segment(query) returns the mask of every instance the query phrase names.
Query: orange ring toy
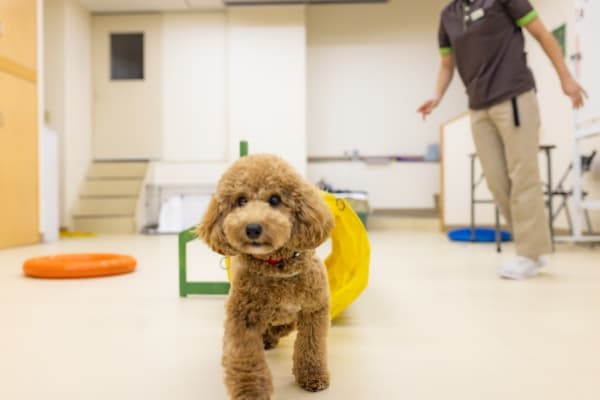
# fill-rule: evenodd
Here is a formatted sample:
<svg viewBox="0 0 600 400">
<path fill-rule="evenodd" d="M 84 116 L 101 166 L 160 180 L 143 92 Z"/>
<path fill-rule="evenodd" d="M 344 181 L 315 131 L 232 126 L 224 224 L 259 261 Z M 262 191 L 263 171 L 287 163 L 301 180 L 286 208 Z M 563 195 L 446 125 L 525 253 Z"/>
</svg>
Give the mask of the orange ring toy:
<svg viewBox="0 0 600 400">
<path fill-rule="evenodd" d="M 129 273 L 135 270 L 137 262 L 133 257 L 119 254 L 103 253 L 84 253 L 80 254 L 65 254 L 33 258 L 26 261 L 23 266 L 23 270 L 26 276 L 40 278 L 85 278 L 106 276 Z"/>
</svg>

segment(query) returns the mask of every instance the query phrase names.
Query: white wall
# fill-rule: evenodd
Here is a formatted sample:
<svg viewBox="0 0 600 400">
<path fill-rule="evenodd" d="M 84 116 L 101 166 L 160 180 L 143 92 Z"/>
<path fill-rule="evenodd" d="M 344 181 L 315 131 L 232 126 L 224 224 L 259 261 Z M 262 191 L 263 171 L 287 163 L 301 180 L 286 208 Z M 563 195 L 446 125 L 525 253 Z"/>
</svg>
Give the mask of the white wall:
<svg viewBox="0 0 600 400">
<path fill-rule="evenodd" d="M 44 106 L 47 117 L 46 123 L 53 129 L 60 132 L 64 131 L 64 92 L 63 88 L 64 84 L 64 62 L 58 62 L 64 59 L 64 14 L 64 0 L 45 0 L 43 9 L 44 13 L 43 29 L 44 63 L 43 70 L 45 82 L 44 83 Z"/>
<path fill-rule="evenodd" d="M 162 159 L 166 161 L 224 161 L 226 157 L 227 136 L 226 125 L 226 38 L 225 15 L 221 13 L 196 13 L 192 14 L 167 14 L 163 15 L 162 34 L 162 114 Z"/>
<path fill-rule="evenodd" d="M 389 164 L 382 164 L 346 161 L 346 162 L 308 163 L 308 178 L 315 183 L 324 177 L 329 182 L 335 183 L 335 189 L 363 190 L 369 192 L 369 207 L 374 210 L 383 210 L 406 209 L 412 210 L 423 209 L 434 209 L 434 195 L 439 193 L 439 165 L 435 163 L 394 162 Z"/>
<path fill-rule="evenodd" d="M 38 154 L 39 162 L 38 166 L 39 174 L 39 227 L 44 241 L 54 241 L 58 236 L 60 211 L 58 181 L 58 140 L 55 134 L 49 133 L 44 121 L 45 107 L 45 51 L 45 24 L 46 14 L 44 0 L 36 0 L 37 48 L 37 90 L 38 102 L 37 106 L 38 120 Z"/>
<path fill-rule="evenodd" d="M 541 139 L 543 143 L 555 144 L 558 148 L 554 153 L 553 171 L 562 172 L 571 159 L 572 115 L 569 99 L 562 93 L 560 82 L 552 65 L 535 39 L 526 32 L 526 45 L 528 53 L 528 61 L 536 79 L 542 124 Z M 574 12 L 574 6 L 572 0 L 560 1 L 534 1 L 533 4 L 540 14 L 542 19 L 547 26 L 551 30 L 566 22 Z M 567 29 L 569 35 L 572 24 Z"/>
<path fill-rule="evenodd" d="M 91 81 L 91 21 L 89 13 L 79 5 L 79 2 L 71 0 L 67 2 L 65 18 L 65 78 L 65 113 L 65 141 L 63 148 L 65 167 L 64 171 L 65 189 L 65 207 L 70 213 L 75 206 L 82 185 L 91 161 L 92 110 L 91 105 L 92 96 Z"/>
<path fill-rule="evenodd" d="M 437 35 L 440 12 L 448 0 L 412 1 L 393 0 L 387 4 L 314 6 L 308 8 L 307 26 L 308 34 L 308 154 L 332 156 L 357 148 L 362 154 L 373 155 L 401 154 L 405 155 L 424 154 L 427 144 L 438 141 L 440 123 L 466 110 L 467 103 L 462 83 L 456 78 L 443 103 L 425 124 L 416 113 L 416 108 L 433 94 L 439 60 Z"/>
<path fill-rule="evenodd" d="M 562 173 L 571 161 L 572 157 L 573 114 L 569 100 L 562 92 L 560 83 L 550 62 L 539 45 L 531 36 L 527 35 L 527 49 L 529 53 L 529 62 L 536 78 L 542 119 L 542 142 L 555 144 L 557 148 L 553 157 L 553 168 L 556 176 Z M 557 1 L 549 0 L 532 0 L 533 5 L 539 12 L 542 19 L 551 31 L 567 21 L 567 55 L 574 54 L 574 0 Z M 590 179 L 586 180 L 585 188 L 591 191 L 594 198 L 600 198 L 600 177 L 595 180 Z M 586 152 L 594 148 L 600 151 L 600 137 L 588 141 L 583 145 Z M 596 230 L 600 230 L 600 212 L 592 212 Z M 562 228 L 566 227 L 566 220 L 562 218 L 557 225 Z M 572 66 L 569 60 L 567 65 Z"/>
<path fill-rule="evenodd" d="M 79 191 L 91 159 L 91 79 L 90 14 L 75 0 L 45 0 L 44 23 L 44 56 L 45 108 L 49 119 L 46 124 L 58 134 L 60 159 L 60 225 L 68 228 L 71 224 L 70 215 L 79 194 Z"/>
<path fill-rule="evenodd" d="M 251 153 L 267 152 L 277 154 L 289 161 L 297 170 L 305 175 L 306 169 L 306 40 L 305 17 L 306 9 L 303 5 L 278 7 L 236 7 L 227 9 L 228 33 L 227 41 L 228 57 L 228 123 L 230 142 L 229 156 L 233 159 L 238 156 L 237 143 L 241 140 L 249 140 Z"/>
<path fill-rule="evenodd" d="M 65 59 L 64 40 L 65 0 L 45 0 L 44 5 L 44 70 L 44 108 L 48 126 L 59 135 L 60 152 L 62 153 L 62 145 L 64 141 L 65 123 Z M 65 161 L 64 157 L 59 157 L 60 163 L 60 188 L 61 217 L 64 210 L 64 183 L 63 174 Z M 61 224 L 65 224 L 65 220 L 61 219 Z"/>
</svg>

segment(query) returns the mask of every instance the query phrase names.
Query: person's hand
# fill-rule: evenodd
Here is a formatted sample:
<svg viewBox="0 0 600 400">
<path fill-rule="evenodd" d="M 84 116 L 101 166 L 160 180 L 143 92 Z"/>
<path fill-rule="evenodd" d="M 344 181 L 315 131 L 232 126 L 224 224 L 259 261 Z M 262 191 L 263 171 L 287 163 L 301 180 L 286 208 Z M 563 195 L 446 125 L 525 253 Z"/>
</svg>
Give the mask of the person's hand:
<svg viewBox="0 0 600 400">
<path fill-rule="evenodd" d="M 423 120 L 425 120 L 428 115 L 432 113 L 432 111 L 436 108 L 439 103 L 439 99 L 434 98 L 427 101 L 420 106 L 417 111 L 418 113 L 422 114 Z"/>
<path fill-rule="evenodd" d="M 584 104 L 585 98 L 588 97 L 587 93 L 579 84 L 573 77 L 569 76 L 569 77 L 561 82 L 563 91 L 571 100 L 574 108 L 581 108 Z"/>
</svg>

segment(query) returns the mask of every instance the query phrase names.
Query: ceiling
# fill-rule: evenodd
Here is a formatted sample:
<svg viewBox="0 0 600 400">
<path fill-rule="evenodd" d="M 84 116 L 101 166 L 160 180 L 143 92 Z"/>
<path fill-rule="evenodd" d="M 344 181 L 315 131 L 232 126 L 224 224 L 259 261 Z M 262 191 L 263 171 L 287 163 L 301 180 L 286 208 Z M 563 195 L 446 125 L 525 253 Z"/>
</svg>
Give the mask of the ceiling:
<svg viewBox="0 0 600 400">
<path fill-rule="evenodd" d="M 104 13 L 105 12 L 141 12 L 164 11 L 180 11 L 203 10 L 212 10 L 224 8 L 223 0 L 80 0 L 81 4 L 86 8 L 92 12 Z"/>
<path fill-rule="evenodd" d="M 355 3 L 383 3 L 390 0 L 79 0 L 82 5 L 93 13 L 116 13 L 139 12 L 183 11 L 200 11 L 224 9 L 226 5 L 277 4 L 300 4 Z"/>
</svg>

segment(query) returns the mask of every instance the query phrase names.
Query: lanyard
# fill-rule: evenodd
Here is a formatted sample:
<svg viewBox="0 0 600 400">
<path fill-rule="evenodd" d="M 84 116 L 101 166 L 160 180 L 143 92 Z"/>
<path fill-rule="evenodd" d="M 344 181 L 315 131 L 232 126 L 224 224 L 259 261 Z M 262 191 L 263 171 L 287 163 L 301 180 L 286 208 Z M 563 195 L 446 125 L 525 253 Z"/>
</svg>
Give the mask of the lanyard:
<svg viewBox="0 0 600 400">
<path fill-rule="evenodd" d="M 463 9 L 463 27 L 464 31 L 466 31 L 468 26 L 468 22 L 470 21 L 469 13 L 470 15 L 470 5 L 471 1 L 469 0 L 464 0 L 462 1 Z"/>
</svg>

